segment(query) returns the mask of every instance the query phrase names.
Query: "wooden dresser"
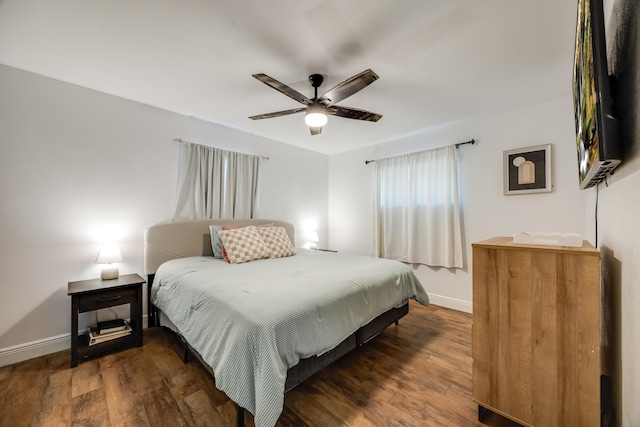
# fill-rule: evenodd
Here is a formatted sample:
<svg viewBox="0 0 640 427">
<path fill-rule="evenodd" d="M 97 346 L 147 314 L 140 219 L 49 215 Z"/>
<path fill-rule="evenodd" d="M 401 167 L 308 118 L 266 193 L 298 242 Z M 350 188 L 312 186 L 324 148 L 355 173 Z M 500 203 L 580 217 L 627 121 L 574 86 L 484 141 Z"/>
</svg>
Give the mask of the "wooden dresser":
<svg viewBox="0 0 640 427">
<path fill-rule="evenodd" d="M 600 252 L 585 240 L 583 248 L 514 244 L 512 237 L 496 237 L 491 239 L 473 244 L 473 328 L 472 336 L 473 374 L 473 397 L 478 407 L 481 422 L 488 409 L 527 426 L 570 427 L 600 426 L 601 323 Z"/>
</svg>

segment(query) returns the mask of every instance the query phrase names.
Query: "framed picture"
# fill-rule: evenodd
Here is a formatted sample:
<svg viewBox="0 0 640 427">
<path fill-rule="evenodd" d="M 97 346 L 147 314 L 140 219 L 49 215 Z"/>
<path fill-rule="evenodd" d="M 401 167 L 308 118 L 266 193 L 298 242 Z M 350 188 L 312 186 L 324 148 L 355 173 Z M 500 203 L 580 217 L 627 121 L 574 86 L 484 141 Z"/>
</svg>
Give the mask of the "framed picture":
<svg viewBox="0 0 640 427">
<path fill-rule="evenodd" d="M 504 151 L 504 194 L 507 195 L 548 192 L 552 192 L 551 155 L 551 144 L 534 146 Z"/>
</svg>

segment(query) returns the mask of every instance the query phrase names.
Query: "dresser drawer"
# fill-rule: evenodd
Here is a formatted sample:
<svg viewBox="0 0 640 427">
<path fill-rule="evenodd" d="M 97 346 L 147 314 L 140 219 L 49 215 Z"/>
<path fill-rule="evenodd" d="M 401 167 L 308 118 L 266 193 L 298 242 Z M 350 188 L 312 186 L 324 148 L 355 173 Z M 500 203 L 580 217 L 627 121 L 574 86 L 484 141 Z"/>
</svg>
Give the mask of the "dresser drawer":
<svg viewBox="0 0 640 427">
<path fill-rule="evenodd" d="M 137 294 L 136 289 L 128 288 L 116 288 L 114 289 L 102 290 L 99 292 L 82 294 L 78 296 L 78 311 L 81 312 L 90 311 L 115 306 L 122 304 L 133 303 L 137 301 Z"/>
</svg>

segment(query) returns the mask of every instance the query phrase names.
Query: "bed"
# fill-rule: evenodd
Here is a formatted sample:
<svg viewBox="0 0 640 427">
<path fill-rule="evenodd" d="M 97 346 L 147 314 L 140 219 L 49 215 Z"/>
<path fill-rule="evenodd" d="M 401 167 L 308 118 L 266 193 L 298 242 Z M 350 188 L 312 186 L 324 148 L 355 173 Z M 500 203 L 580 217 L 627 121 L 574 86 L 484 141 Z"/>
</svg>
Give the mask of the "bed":
<svg viewBox="0 0 640 427">
<path fill-rule="evenodd" d="M 363 344 L 408 313 L 408 299 L 414 299 L 427 306 L 428 296 L 410 268 L 399 262 L 368 257 L 296 248 L 293 256 L 255 260 L 234 264 L 214 257 L 209 226 L 215 225 L 277 230 L 294 243 L 295 230 L 292 224 L 279 220 L 206 220 L 186 222 L 166 222 L 152 226 L 145 232 L 145 271 L 148 276 L 149 326 L 166 326 L 182 339 L 186 346 L 214 376 L 217 387 L 236 403 L 238 425 L 242 425 L 244 408 L 253 413 L 256 427 L 272 427 L 276 422 L 284 405 L 284 393 L 353 349 Z"/>
</svg>

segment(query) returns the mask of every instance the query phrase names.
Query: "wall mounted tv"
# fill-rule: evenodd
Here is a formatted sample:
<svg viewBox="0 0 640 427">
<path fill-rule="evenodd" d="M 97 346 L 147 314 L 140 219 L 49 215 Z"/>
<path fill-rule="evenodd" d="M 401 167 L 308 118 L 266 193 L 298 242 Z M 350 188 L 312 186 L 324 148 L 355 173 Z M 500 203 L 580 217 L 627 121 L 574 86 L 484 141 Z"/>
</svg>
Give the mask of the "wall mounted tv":
<svg viewBox="0 0 640 427">
<path fill-rule="evenodd" d="M 576 30 L 573 82 L 574 107 L 580 188 L 585 189 L 601 183 L 620 163 L 621 155 L 617 132 L 617 122 L 612 113 L 612 104 L 611 81 L 607 68 L 603 0 L 579 0 Z"/>
</svg>

